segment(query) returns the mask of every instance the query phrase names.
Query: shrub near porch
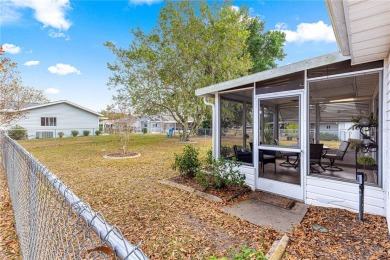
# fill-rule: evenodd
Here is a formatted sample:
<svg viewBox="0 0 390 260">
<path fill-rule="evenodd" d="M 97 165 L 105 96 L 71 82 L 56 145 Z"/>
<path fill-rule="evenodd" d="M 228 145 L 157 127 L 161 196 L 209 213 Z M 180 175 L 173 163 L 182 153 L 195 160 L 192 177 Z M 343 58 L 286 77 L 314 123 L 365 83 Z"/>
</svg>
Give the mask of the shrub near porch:
<svg viewBox="0 0 390 260">
<path fill-rule="evenodd" d="M 167 138 L 163 135 L 144 135 L 132 135 L 127 150 L 142 153 L 141 157 L 135 159 L 119 160 L 109 160 L 102 158 L 105 154 L 118 151 L 119 147 L 119 142 L 116 136 L 91 136 L 85 137 L 22 141 L 21 144 L 49 168 L 69 186 L 78 196 L 91 205 L 94 210 L 102 212 L 110 224 L 116 224 L 131 243 L 136 244 L 141 241 L 141 249 L 152 259 L 184 258 L 203 259 L 213 255 L 218 257 L 231 256 L 231 248 L 237 250 L 245 245 L 266 253 L 276 237 L 282 236 L 272 229 L 258 227 L 249 223 L 228 215 L 220 211 L 221 204 L 209 202 L 185 192 L 158 184 L 158 180 L 172 177 L 179 174 L 171 169 L 175 153 L 181 153 L 185 145 L 177 143 L 179 139 L 173 138 Z M 192 138 L 199 143 L 193 145 L 200 151 L 200 157 L 204 157 L 207 150 L 211 148 L 211 139 Z"/>
</svg>

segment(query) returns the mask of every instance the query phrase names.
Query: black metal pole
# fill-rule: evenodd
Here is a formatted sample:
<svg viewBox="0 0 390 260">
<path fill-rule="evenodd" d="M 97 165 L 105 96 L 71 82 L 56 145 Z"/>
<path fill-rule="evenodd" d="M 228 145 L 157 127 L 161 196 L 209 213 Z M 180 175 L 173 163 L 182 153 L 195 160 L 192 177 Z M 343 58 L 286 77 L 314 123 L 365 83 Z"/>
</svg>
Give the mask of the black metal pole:
<svg viewBox="0 0 390 260">
<path fill-rule="evenodd" d="M 357 180 L 359 184 L 359 213 L 358 218 L 360 222 L 363 222 L 364 204 L 364 179 L 365 177 L 363 172 L 357 172 Z"/>
</svg>

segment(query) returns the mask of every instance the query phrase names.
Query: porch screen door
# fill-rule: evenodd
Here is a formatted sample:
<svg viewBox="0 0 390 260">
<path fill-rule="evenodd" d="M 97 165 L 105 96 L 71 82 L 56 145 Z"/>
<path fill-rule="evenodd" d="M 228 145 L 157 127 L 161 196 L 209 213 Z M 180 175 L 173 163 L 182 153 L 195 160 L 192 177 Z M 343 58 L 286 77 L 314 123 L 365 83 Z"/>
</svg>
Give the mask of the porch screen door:
<svg viewBox="0 0 390 260">
<path fill-rule="evenodd" d="M 257 130 L 258 134 L 253 149 L 255 156 L 254 161 L 254 165 L 258 165 L 257 172 L 256 188 L 265 191 L 301 200 L 303 200 L 303 170 L 306 164 L 302 149 L 306 135 L 301 132 L 304 130 L 303 109 L 303 90 L 293 90 L 268 94 L 261 94 L 256 96 L 257 107 L 254 109 L 258 119 Z"/>
</svg>

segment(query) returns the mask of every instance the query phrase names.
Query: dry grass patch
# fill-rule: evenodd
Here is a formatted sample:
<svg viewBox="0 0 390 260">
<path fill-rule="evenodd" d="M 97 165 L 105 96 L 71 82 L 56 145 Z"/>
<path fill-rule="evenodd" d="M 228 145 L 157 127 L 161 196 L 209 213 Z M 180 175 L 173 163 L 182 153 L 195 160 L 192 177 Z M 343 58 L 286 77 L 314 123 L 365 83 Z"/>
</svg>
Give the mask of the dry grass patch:
<svg viewBox="0 0 390 260">
<path fill-rule="evenodd" d="M 108 160 L 103 158 L 104 154 L 119 151 L 119 143 L 116 136 L 107 136 L 67 138 L 54 140 L 33 140 L 20 142 L 22 145 L 66 183 L 78 196 L 91 205 L 94 210 L 102 212 L 110 224 L 116 224 L 124 234 L 127 239 L 134 244 L 142 241 L 142 250 L 153 259 L 207 259 L 210 255 L 220 256 L 230 256 L 230 249 L 247 245 L 260 251 L 266 252 L 276 237 L 280 237 L 279 233 L 271 229 L 258 227 L 222 212 L 220 204 L 209 202 L 185 192 L 159 184 L 158 180 L 170 178 L 178 174 L 171 169 L 174 158 L 174 153 L 180 153 L 185 145 L 177 143 L 178 139 L 174 138 L 167 138 L 162 135 L 149 135 L 133 135 L 129 144 L 128 151 L 141 153 L 142 157 L 126 160 Z M 201 155 L 205 155 L 207 149 L 211 148 L 211 139 L 194 138 L 197 143 L 192 145 L 200 149 Z"/>
</svg>

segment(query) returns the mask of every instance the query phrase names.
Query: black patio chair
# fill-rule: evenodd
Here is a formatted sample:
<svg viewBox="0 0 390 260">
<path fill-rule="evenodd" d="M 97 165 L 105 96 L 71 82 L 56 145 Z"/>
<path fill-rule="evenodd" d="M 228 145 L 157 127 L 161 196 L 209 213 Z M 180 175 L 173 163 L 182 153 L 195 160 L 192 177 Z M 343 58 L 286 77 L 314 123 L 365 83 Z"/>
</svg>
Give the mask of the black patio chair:
<svg viewBox="0 0 390 260">
<path fill-rule="evenodd" d="M 274 173 L 276 173 L 276 153 L 275 151 L 263 150 L 259 150 L 259 162 L 260 162 L 263 173 L 264 173 L 264 166 L 269 163 L 274 163 Z M 253 144 L 254 143 L 250 142 L 251 151 L 253 152 Z"/>
<path fill-rule="evenodd" d="M 237 161 L 248 163 L 253 163 L 252 154 L 252 152 L 242 152 L 240 148 L 236 145 L 234 145 L 233 147 L 235 158 L 236 156 Z"/>
<path fill-rule="evenodd" d="M 321 168 L 324 172 L 325 171 L 324 167 L 321 165 L 321 161 L 323 154 L 323 144 L 310 144 L 310 172 L 313 173 L 320 173 L 320 171 L 312 166 L 318 164 Z"/>
<path fill-rule="evenodd" d="M 339 167 L 334 165 L 336 159 L 337 160 L 343 161 L 344 156 L 347 151 L 348 147 L 349 147 L 350 143 L 346 141 L 342 141 L 344 142 L 341 142 L 337 151 L 335 152 L 337 153 L 325 153 L 327 154 L 323 155 L 323 158 L 326 158 L 330 160 L 330 165 L 323 167 L 326 169 L 332 171 L 343 171 L 343 169 Z"/>
<path fill-rule="evenodd" d="M 269 163 L 273 163 L 274 165 L 274 173 L 276 173 L 276 160 L 275 151 L 259 150 L 259 162 L 261 163 L 261 167 L 264 174 L 264 166 Z"/>
</svg>

